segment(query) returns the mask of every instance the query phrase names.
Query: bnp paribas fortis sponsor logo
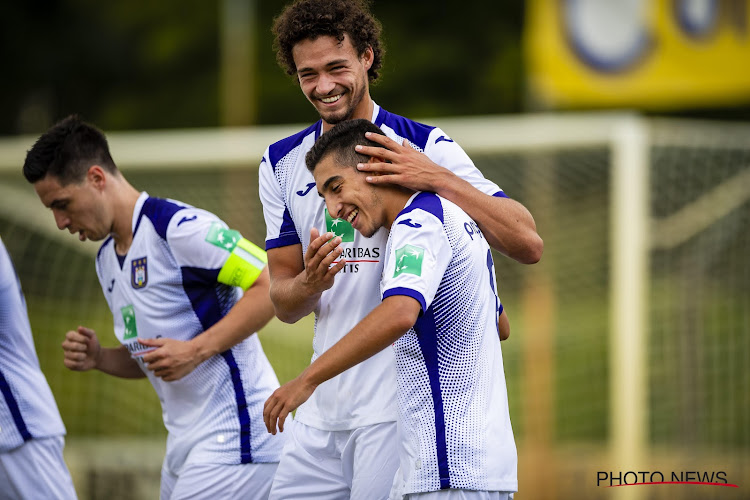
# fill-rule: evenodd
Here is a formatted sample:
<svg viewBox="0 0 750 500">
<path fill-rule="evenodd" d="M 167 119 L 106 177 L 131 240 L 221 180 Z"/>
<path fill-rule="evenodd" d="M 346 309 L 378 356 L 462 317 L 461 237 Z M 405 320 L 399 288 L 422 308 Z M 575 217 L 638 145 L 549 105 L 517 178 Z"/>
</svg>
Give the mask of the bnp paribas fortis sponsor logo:
<svg viewBox="0 0 750 500">
<path fill-rule="evenodd" d="M 421 277 L 424 252 L 424 248 L 408 244 L 395 251 L 396 262 L 393 277 L 397 277 L 401 274 L 413 274 Z"/>
<path fill-rule="evenodd" d="M 343 273 L 358 273 L 361 265 L 367 266 L 379 263 L 380 249 L 378 246 L 363 246 L 363 247 L 347 245 L 342 245 L 342 250 L 339 258 L 346 260 L 346 264 L 341 271 Z M 326 231 L 332 233 L 336 236 L 341 237 L 342 243 L 349 243 L 354 242 L 355 232 L 351 224 L 342 219 L 331 217 L 327 209 L 324 209 L 326 224 Z"/>
<path fill-rule="evenodd" d="M 327 209 L 325 209 L 326 228 L 327 232 L 332 232 L 336 236 L 340 236 L 343 242 L 354 242 L 354 230 L 350 223 L 343 219 L 337 218 L 332 218 Z"/>
</svg>

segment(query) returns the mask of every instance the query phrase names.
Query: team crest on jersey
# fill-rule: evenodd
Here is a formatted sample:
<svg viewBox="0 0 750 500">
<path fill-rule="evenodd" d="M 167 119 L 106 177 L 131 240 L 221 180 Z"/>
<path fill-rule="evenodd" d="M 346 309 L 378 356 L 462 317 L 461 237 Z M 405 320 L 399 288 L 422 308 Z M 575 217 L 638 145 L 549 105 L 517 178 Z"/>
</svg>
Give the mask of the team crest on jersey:
<svg viewBox="0 0 750 500">
<path fill-rule="evenodd" d="M 138 289 L 144 288 L 148 282 L 148 278 L 147 257 L 142 257 L 131 261 L 131 284 L 133 288 Z"/>
<path fill-rule="evenodd" d="M 403 247 L 395 250 L 396 264 L 393 278 L 405 273 L 421 276 L 424 253 L 424 249 L 420 247 L 407 244 Z"/>
<path fill-rule="evenodd" d="M 325 209 L 326 228 L 327 232 L 332 232 L 336 236 L 340 236 L 343 242 L 354 242 L 354 230 L 350 223 L 343 219 L 335 218 L 337 219 L 332 218 L 327 209 Z"/>
</svg>

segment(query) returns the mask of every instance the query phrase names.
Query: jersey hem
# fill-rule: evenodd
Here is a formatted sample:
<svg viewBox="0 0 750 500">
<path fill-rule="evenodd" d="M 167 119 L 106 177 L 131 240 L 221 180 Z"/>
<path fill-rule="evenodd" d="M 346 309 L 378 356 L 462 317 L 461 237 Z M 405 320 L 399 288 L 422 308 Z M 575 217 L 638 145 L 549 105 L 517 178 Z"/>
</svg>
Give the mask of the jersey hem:
<svg viewBox="0 0 750 500">
<path fill-rule="evenodd" d="M 516 481 L 509 482 L 493 483 L 485 488 L 458 488 L 451 486 L 451 489 L 475 491 L 500 492 L 508 492 L 517 493 L 518 489 L 518 482 Z M 435 489 L 426 490 L 405 488 L 402 494 L 405 495 L 409 494 L 430 493 L 443 490 Z"/>
<path fill-rule="evenodd" d="M 299 239 L 295 233 L 294 235 L 280 236 L 282 237 L 266 240 L 265 249 L 268 250 L 281 247 L 294 245 L 301 243 Z"/>
<path fill-rule="evenodd" d="M 318 418 L 302 414 L 304 415 L 295 416 L 295 420 L 308 426 L 323 431 L 346 431 L 378 424 L 385 423 L 396 422 L 398 418 L 395 414 L 391 416 L 384 415 L 368 418 L 359 418 L 336 421 L 320 418 Z"/>
</svg>

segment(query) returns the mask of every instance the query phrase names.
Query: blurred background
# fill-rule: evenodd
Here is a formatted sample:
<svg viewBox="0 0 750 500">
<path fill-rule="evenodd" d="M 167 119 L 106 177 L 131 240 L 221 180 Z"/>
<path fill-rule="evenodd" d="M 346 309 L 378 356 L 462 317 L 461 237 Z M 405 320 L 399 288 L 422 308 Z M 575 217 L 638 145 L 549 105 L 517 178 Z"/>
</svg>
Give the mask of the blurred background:
<svg viewBox="0 0 750 500">
<path fill-rule="evenodd" d="M 533 0 L 519 1 L 375 0 L 371 9 L 383 25 L 386 54 L 380 80 L 370 91 L 376 102 L 392 112 L 439 126 L 465 148 L 481 171 L 531 210 L 546 247 L 541 263 L 528 267 L 495 255 L 500 295 L 512 322 L 512 336 L 503 346 L 512 420 L 519 450 L 519 499 L 575 498 L 750 498 L 750 177 L 750 0 Z M 257 167 L 265 147 L 318 119 L 293 79 L 277 66 L 269 26 L 287 2 L 281 0 L 159 1 L 30 0 L 0 4 L 0 53 L 4 68 L 0 91 L 0 233 L 16 265 L 27 299 L 38 354 L 68 430 L 66 455 L 80 498 L 156 498 L 165 437 L 158 400 L 146 381 L 120 381 L 99 373 L 70 373 L 63 367 L 60 346 L 65 331 L 81 324 L 92 327 L 112 346 L 111 319 L 93 268 L 96 244 L 80 244 L 75 237 L 59 231 L 20 173 L 26 151 L 46 128 L 70 113 L 78 113 L 108 133 L 113 157 L 133 185 L 156 196 L 175 198 L 213 211 L 254 242 L 264 241 L 265 229 L 257 191 Z M 259 335 L 282 384 L 309 364 L 313 321 L 307 318 L 294 326 L 274 321 Z M 664 481 L 722 477 L 739 488 L 699 485 L 614 486 L 626 471 L 661 472 Z"/>
</svg>

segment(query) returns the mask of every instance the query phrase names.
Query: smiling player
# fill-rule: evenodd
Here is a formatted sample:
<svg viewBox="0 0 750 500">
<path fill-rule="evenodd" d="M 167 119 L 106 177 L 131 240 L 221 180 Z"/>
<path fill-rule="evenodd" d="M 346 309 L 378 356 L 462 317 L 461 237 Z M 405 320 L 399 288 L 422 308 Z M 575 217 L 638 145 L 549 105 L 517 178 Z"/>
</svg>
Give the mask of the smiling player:
<svg viewBox="0 0 750 500">
<path fill-rule="evenodd" d="M 380 289 L 383 302 L 310 365 L 300 376 L 276 390 L 264 406 L 264 421 L 272 433 L 292 411 L 309 398 L 321 384 L 392 345 L 396 355 L 400 472 L 393 484 L 392 498 L 507 499 L 517 490 L 516 450 L 510 421 L 498 327 L 498 314 L 505 315 L 496 293 L 493 259 L 485 238 L 472 219 L 456 205 L 433 193 L 417 192 L 397 186 L 368 184 L 356 163 L 374 160 L 354 152 L 355 145 L 369 142 L 364 133 L 382 134 L 369 120 L 353 120 L 339 124 L 321 137 L 305 158 L 331 215 L 348 220 L 365 237 L 388 231 Z M 338 298 L 345 302 L 351 297 L 342 296 Z"/>
</svg>

